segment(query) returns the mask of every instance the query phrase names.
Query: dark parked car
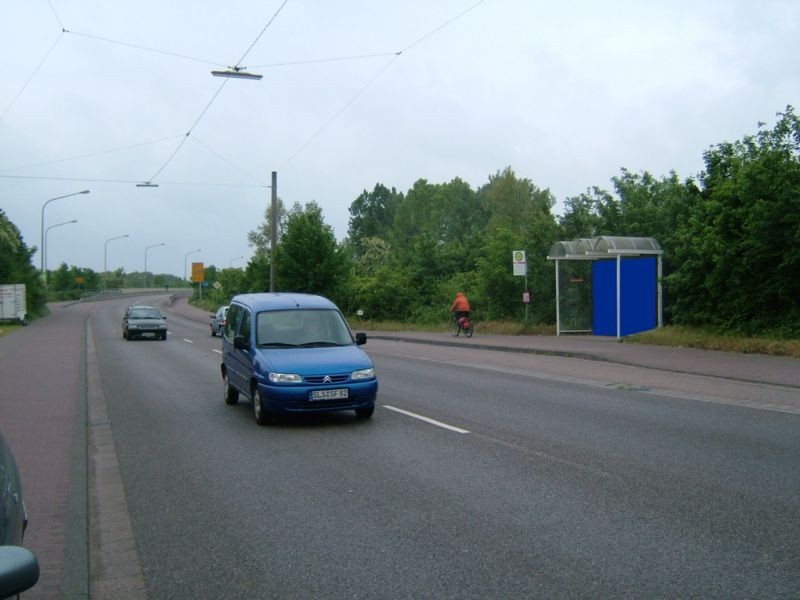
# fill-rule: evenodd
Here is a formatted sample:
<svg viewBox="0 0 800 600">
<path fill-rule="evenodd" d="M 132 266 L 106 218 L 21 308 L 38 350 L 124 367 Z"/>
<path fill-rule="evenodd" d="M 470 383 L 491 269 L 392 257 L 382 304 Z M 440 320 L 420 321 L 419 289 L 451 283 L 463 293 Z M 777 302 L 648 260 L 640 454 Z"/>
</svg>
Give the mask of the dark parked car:
<svg viewBox="0 0 800 600">
<path fill-rule="evenodd" d="M 152 306 L 136 304 L 128 307 L 122 321 L 122 337 L 130 341 L 138 337 L 151 336 L 157 339 L 167 340 L 167 332 L 166 317 L 162 315 L 158 309 Z"/>
<path fill-rule="evenodd" d="M 36 557 L 28 550 L 21 546 L 27 521 L 19 475 L 13 456 L 2 435 L 0 435 L 0 598 L 6 598 L 18 594 L 31 587 L 39 580 L 39 566 Z"/>
<path fill-rule="evenodd" d="M 367 342 L 366 334 L 362 332 L 353 335 L 346 321 L 334 303 L 320 296 L 288 293 L 261 293 L 236 296 L 231 302 L 222 341 L 223 361 L 221 367 L 225 403 L 236 404 L 240 393 L 251 400 L 255 419 L 260 426 L 269 422 L 271 413 L 309 413 L 354 410 L 358 417 L 366 419 L 373 415 L 378 385 L 372 361 L 360 347 Z"/>
<path fill-rule="evenodd" d="M 211 314 L 211 320 L 210 327 L 212 336 L 221 335 L 225 326 L 227 313 L 229 308 L 227 305 L 219 308 L 216 312 Z"/>
</svg>

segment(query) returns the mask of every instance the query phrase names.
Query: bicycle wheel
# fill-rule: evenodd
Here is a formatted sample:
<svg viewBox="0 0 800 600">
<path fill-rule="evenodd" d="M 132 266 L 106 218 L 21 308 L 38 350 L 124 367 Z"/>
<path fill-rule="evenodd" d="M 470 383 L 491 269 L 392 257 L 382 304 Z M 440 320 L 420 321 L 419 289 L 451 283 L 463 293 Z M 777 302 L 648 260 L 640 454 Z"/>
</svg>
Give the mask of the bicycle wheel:
<svg viewBox="0 0 800 600">
<path fill-rule="evenodd" d="M 453 318 L 453 319 L 451 323 L 451 332 L 454 337 L 458 336 L 460 332 L 461 328 L 456 318 Z"/>
<path fill-rule="evenodd" d="M 464 333 L 465 337 L 472 337 L 473 333 L 473 327 L 470 323 L 469 327 L 465 328 L 464 329 Z"/>
</svg>

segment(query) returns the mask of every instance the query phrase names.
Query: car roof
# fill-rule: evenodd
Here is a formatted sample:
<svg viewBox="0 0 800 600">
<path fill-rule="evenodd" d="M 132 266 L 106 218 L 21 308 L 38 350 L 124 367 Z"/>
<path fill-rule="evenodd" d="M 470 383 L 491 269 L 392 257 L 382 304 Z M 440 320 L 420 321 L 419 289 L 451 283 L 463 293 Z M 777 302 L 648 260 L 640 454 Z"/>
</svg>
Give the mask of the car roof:
<svg viewBox="0 0 800 600">
<path fill-rule="evenodd" d="M 336 305 L 328 299 L 321 296 L 301 293 L 256 293 L 254 294 L 244 294 L 238 295 L 233 298 L 232 303 L 237 303 L 249 307 L 256 312 L 275 310 L 283 310 L 299 308 L 302 309 L 337 309 Z"/>
</svg>

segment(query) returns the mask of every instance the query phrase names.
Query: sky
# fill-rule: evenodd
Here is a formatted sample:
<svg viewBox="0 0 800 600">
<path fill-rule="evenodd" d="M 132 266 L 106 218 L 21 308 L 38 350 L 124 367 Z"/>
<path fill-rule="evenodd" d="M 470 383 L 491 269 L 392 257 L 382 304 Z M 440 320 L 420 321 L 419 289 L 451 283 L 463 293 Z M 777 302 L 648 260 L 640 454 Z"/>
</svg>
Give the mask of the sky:
<svg viewBox="0 0 800 600">
<path fill-rule="evenodd" d="M 505 167 L 555 195 L 554 213 L 562 214 L 564 200 L 596 186 L 608 189 L 621 168 L 663 176 L 674 170 L 681 178 L 694 177 L 703 170 L 703 152 L 714 145 L 756 133 L 759 121 L 773 126 L 777 113 L 800 102 L 800 3 L 796 0 L 654 1 L 420 0 L 170 0 L 0 0 L 0 208 L 20 230 L 27 246 L 40 248 L 45 227 L 48 269 L 64 263 L 98 271 L 119 269 L 190 276 L 192 261 L 223 268 L 244 266 L 253 253 L 246 235 L 263 223 L 271 195 L 271 172 L 277 172 L 277 194 L 287 206 L 317 202 L 339 241 L 347 235 L 350 203 L 379 183 L 405 193 L 420 179 L 442 184 L 459 177 L 477 189 Z M 233 66 L 264 76 L 261 80 L 219 78 L 210 73 Z M 90 193 L 47 201 L 89 189 Z"/>
</svg>

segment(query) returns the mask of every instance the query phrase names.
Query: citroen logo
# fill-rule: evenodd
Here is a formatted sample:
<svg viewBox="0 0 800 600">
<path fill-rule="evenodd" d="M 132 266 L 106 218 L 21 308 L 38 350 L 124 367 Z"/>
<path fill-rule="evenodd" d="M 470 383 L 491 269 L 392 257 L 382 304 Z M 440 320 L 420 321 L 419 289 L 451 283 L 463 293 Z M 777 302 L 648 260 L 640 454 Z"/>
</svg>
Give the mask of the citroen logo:
<svg viewBox="0 0 800 600">
<path fill-rule="evenodd" d="M 323 379 L 322 383 L 332 383 L 332 379 L 330 376 L 326 375 Z"/>
</svg>

